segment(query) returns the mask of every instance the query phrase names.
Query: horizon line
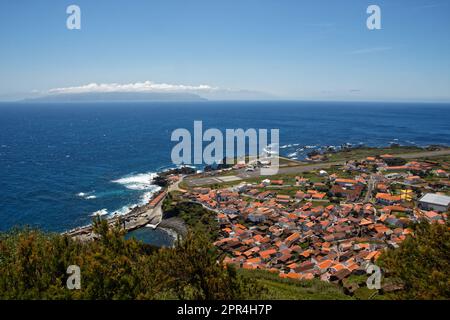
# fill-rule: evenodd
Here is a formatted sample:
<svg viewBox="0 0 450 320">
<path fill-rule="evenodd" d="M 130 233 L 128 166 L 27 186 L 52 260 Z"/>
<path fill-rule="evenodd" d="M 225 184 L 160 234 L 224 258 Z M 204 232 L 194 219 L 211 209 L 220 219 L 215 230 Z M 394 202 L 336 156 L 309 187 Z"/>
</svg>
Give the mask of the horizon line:
<svg viewBox="0 0 450 320">
<path fill-rule="evenodd" d="M 196 101 L 185 100 L 173 101 L 162 100 L 136 101 L 131 100 L 103 101 L 33 101 L 33 99 L 9 100 L 0 100 L 0 103 L 36 104 L 85 104 L 108 103 L 192 103 L 225 102 L 247 102 L 251 103 L 264 102 L 307 102 L 330 103 L 389 103 L 391 104 L 400 103 L 440 104 L 450 104 L 450 100 L 445 100 L 441 101 L 437 100 L 338 100 L 340 99 L 333 100 L 311 99 L 293 99 L 281 98 L 279 99 L 204 99 Z"/>
</svg>

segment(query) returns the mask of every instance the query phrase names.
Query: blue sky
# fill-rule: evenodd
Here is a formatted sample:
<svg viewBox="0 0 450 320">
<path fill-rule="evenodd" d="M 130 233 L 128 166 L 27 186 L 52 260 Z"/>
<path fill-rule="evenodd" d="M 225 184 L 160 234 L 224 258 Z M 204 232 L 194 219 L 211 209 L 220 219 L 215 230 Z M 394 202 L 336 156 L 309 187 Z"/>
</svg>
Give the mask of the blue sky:
<svg viewBox="0 0 450 320">
<path fill-rule="evenodd" d="M 53 88 L 77 87 L 92 83 L 104 84 L 115 83 L 124 84 L 148 81 L 171 84 L 197 86 L 202 84 L 225 90 L 247 90 L 266 93 L 275 98 L 317 100 L 450 101 L 450 2 L 446 0 L 402 0 L 392 1 L 370 0 L 313 0 L 309 1 L 293 0 L 94 0 L 50 0 L 30 1 L 17 0 L 0 2 L 0 99 L 27 96 L 31 91 L 44 93 Z M 380 5 L 382 12 L 382 30 L 369 31 L 366 27 L 366 7 L 371 4 Z M 80 6 L 82 15 L 82 30 L 67 30 L 66 25 L 66 9 L 71 3 Z"/>
</svg>

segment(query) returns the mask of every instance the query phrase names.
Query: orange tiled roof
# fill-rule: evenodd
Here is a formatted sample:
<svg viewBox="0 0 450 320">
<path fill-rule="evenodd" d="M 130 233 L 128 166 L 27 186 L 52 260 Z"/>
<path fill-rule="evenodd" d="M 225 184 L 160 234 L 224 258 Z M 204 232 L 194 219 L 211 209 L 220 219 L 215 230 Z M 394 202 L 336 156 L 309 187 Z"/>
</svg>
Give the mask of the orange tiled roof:
<svg viewBox="0 0 450 320">
<path fill-rule="evenodd" d="M 298 240 L 300 238 L 300 234 L 297 232 L 294 233 L 287 238 L 286 239 L 287 242 L 292 242 Z"/>
<path fill-rule="evenodd" d="M 276 254 L 277 251 L 274 249 L 270 249 L 263 251 L 259 252 L 259 255 L 264 259 L 265 259 L 271 256 L 272 255 Z"/>
<path fill-rule="evenodd" d="M 388 201 L 399 201 L 401 200 L 401 196 L 395 196 L 385 193 L 377 193 L 376 196 L 377 199 L 387 200 Z"/>
<path fill-rule="evenodd" d="M 323 199 L 326 195 L 326 193 L 314 193 L 316 194 L 312 194 L 312 198 L 317 199 Z"/>
<path fill-rule="evenodd" d="M 349 179 L 339 178 L 334 181 L 337 183 L 343 183 L 354 184 L 358 183 L 358 181 L 351 179 Z"/>
<path fill-rule="evenodd" d="M 330 267 L 333 263 L 333 261 L 331 260 L 326 260 L 318 264 L 318 267 L 321 269 L 326 269 Z"/>
<path fill-rule="evenodd" d="M 286 277 L 290 279 L 300 279 L 302 278 L 301 274 L 297 273 L 289 272 L 291 273 L 288 273 Z"/>
</svg>

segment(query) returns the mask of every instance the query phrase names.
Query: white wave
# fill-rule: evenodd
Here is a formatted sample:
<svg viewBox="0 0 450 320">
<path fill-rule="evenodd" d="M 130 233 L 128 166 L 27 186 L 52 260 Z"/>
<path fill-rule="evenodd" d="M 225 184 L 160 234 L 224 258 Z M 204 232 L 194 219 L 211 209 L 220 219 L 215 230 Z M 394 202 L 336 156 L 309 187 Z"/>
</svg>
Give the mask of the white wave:
<svg viewBox="0 0 450 320">
<path fill-rule="evenodd" d="M 152 199 L 154 194 L 162 189 L 158 186 L 152 186 L 154 187 L 151 192 L 147 192 L 142 195 L 140 204 L 142 205 L 146 204 Z"/>
<path fill-rule="evenodd" d="M 287 156 L 288 158 L 295 157 L 297 154 L 297 152 L 294 152 L 292 153 Z"/>
<path fill-rule="evenodd" d="M 196 169 L 196 167 L 192 165 L 188 165 L 185 164 L 181 165 L 177 165 L 178 170 L 179 169 L 183 168 L 187 168 Z"/>
<path fill-rule="evenodd" d="M 130 176 L 128 176 L 112 181 L 112 182 L 120 184 L 131 190 L 147 190 L 151 189 L 155 187 L 152 183 L 154 178 L 158 175 L 157 174 L 153 172 L 148 172 L 150 173 L 142 173 Z"/>
<path fill-rule="evenodd" d="M 126 188 L 132 190 L 142 191 L 146 191 L 141 197 L 138 203 L 126 205 L 116 210 L 111 212 L 110 216 L 122 216 L 127 214 L 133 209 L 138 206 L 146 205 L 153 197 L 155 193 L 161 190 L 161 187 L 156 185 L 152 184 L 153 180 L 157 175 L 156 173 L 152 172 L 142 173 L 126 176 L 122 178 L 111 181 L 114 183 L 121 184 Z"/>
<path fill-rule="evenodd" d="M 78 193 L 77 196 L 83 198 L 87 200 L 95 199 L 98 197 L 93 194 L 95 192 L 91 191 L 93 192 L 86 192 L 88 193 L 82 192 Z"/>
<path fill-rule="evenodd" d="M 153 198 L 154 194 L 161 190 L 161 187 L 154 185 L 152 185 L 152 187 L 151 191 L 145 192 L 141 197 L 139 203 L 126 205 L 119 209 L 112 212 L 111 215 L 114 216 L 122 216 L 127 214 L 133 209 L 139 206 L 147 205 L 149 201 Z"/>
<path fill-rule="evenodd" d="M 108 210 L 106 209 L 103 209 L 96 211 L 91 214 L 91 216 L 103 216 L 108 214 Z"/>
<path fill-rule="evenodd" d="M 278 148 L 278 144 L 274 143 L 272 144 L 270 144 L 263 148 L 263 151 L 268 154 L 272 155 L 273 154 L 277 154 L 279 153 L 275 150 L 272 150 L 272 148 L 278 149 L 276 148 Z"/>
<path fill-rule="evenodd" d="M 137 206 L 138 205 L 126 205 L 119 209 L 112 212 L 111 215 L 114 216 L 122 216 L 128 214 L 131 210 Z"/>
</svg>

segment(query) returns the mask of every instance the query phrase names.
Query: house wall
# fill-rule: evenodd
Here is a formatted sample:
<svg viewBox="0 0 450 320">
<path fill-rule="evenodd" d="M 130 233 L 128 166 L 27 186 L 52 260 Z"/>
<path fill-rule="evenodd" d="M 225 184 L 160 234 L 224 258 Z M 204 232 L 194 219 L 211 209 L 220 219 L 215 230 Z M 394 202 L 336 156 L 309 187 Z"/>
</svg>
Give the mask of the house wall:
<svg viewBox="0 0 450 320">
<path fill-rule="evenodd" d="M 430 211 L 430 210 L 435 211 L 442 212 L 446 212 L 449 208 L 445 206 L 434 204 L 424 202 L 420 202 L 420 206 L 422 209 Z"/>
</svg>

